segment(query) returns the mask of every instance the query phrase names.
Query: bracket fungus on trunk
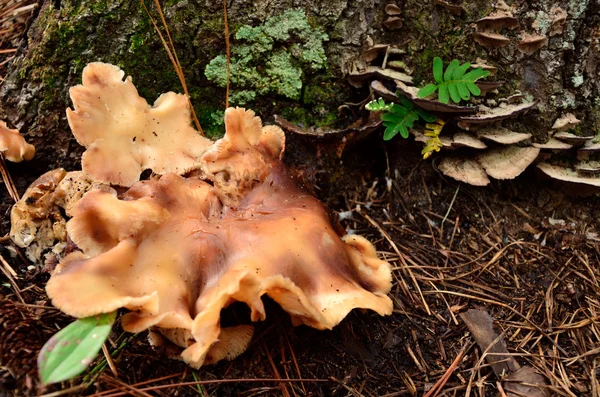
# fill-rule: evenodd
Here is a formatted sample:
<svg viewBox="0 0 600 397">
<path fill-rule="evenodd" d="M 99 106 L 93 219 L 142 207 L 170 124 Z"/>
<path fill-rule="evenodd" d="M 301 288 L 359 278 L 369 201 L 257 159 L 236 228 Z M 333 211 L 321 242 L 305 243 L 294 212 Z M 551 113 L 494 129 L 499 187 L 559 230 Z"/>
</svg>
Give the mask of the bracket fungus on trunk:
<svg viewBox="0 0 600 397">
<path fill-rule="evenodd" d="M 131 310 L 122 317 L 122 328 L 133 333 L 152 328 L 183 349 L 181 358 L 195 368 L 227 358 L 231 359 L 245 350 L 252 336 L 252 327 L 246 325 L 224 328 L 220 326 L 221 310 L 237 301 L 249 305 L 252 321 L 264 320 L 266 315 L 261 296 L 268 295 L 290 314 L 295 325 L 305 324 L 318 329 L 329 329 L 335 326 L 354 308 L 370 309 L 381 315 L 391 315 L 392 301 L 387 295 L 391 287 L 391 265 L 379 259 L 374 246 L 364 238 L 354 235 L 339 236 L 330 221 L 327 210 L 315 197 L 298 187 L 281 160 L 285 147 L 285 135 L 279 127 L 263 125 L 251 110 L 228 108 L 225 113 L 226 135 L 209 146 L 203 139 L 196 142 L 201 147 L 189 148 L 196 141 L 186 141 L 189 131 L 174 127 L 173 118 L 186 122 L 187 103 L 171 93 L 163 95 L 152 110 L 139 98 L 130 80 L 121 81 L 123 74 L 111 65 L 95 64 L 95 78 L 84 78 L 84 87 L 91 85 L 113 93 L 118 90 L 137 106 L 123 104 L 118 120 L 137 119 L 127 130 L 115 128 L 113 118 L 105 113 L 106 100 L 111 98 L 103 92 L 96 92 L 105 100 L 80 102 L 78 119 L 70 118 L 82 141 L 105 148 L 114 148 L 150 130 L 150 119 L 166 112 L 170 130 L 161 130 L 164 139 L 148 139 L 143 150 L 127 148 L 117 153 L 128 161 L 116 157 L 110 166 L 127 167 L 128 178 L 112 179 L 113 184 L 131 184 L 130 188 L 120 195 L 109 189 L 91 189 L 69 211 L 72 215 L 65 228 L 78 250 L 63 257 L 48 282 L 47 291 L 54 305 L 66 313 L 80 318 L 125 308 Z M 194 176 L 182 176 L 165 171 L 166 162 L 136 162 L 138 153 L 159 153 L 166 141 L 174 153 L 175 171 L 186 169 L 176 156 L 196 161 Z M 134 182 L 143 167 L 159 167 L 160 178 Z M 98 142 L 97 137 L 102 125 L 90 123 L 84 112 L 111 126 Z M 86 90 L 80 88 L 71 92 L 77 102 Z M 98 175 L 100 181 L 106 181 L 106 174 Z"/>
</svg>

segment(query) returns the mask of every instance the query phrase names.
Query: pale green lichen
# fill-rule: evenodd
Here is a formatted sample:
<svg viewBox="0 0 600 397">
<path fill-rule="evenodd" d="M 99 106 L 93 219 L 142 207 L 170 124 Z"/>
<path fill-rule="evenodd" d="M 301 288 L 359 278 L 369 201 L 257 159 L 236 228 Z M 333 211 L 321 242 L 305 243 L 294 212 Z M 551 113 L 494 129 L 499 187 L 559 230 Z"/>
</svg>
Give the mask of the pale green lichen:
<svg viewBox="0 0 600 397">
<path fill-rule="evenodd" d="M 232 45 L 232 54 L 230 68 L 230 78 L 231 86 L 230 103 L 237 105 L 243 105 L 259 97 L 273 93 L 295 100 L 299 99 L 302 87 L 302 76 L 308 71 L 314 71 L 324 68 L 327 60 L 323 44 L 329 37 L 320 30 L 311 27 L 302 9 L 293 9 L 267 19 L 264 24 L 256 27 L 245 25 L 239 28 L 235 36 L 235 41 Z M 211 59 L 205 71 L 206 77 L 221 87 L 225 87 L 227 83 L 227 59 L 223 54 Z"/>
<path fill-rule="evenodd" d="M 573 76 L 572 77 L 572 82 L 575 88 L 579 87 L 584 84 L 584 79 L 583 75 L 577 73 Z"/>
</svg>

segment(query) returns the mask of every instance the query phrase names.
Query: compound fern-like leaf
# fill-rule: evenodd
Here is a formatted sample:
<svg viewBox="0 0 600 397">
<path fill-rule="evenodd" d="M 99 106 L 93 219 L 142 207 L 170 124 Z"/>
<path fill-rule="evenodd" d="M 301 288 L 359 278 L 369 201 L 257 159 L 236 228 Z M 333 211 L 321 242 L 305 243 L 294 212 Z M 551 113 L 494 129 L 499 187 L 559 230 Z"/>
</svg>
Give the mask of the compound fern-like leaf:
<svg viewBox="0 0 600 397">
<path fill-rule="evenodd" d="M 447 103 L 451 100 L 457 104 L 462 100 L 466 100 L 470 99 L 471 95 L 479 96 L 481 91 L 475 82 L 481 78 L 486 77 L 491 73 L 480 68 L 473 69 L 467 73 L 471 66 L 469 62 L 461 65 L 458 60 L 454 60 L 447 65 L 445 72 L 443 68 L 443 62 L 440 57 L 436 57 L 433 62 L 433 75 L 436 82 L 428 85 L 420 89 L 417 94 L 419 98 L 423 98 L 433 94 L 434 92 L 438 91 L 438 100 L 443 103 Z"/>
<path fill-rule="evenodd" d="M 407 98 L 403 96 L 399 96 L 400 104 L 392 103 L 387 103 L 381 98 L 370 102 L 364 107 L 370 111 L 381 111 L 386 112 L 380 116 L 383 124 L 386 128 L 384 132 L 384 140 L 390 140 L 399 133 L 404 138 L 408 138 L 409 134 L 408 128 L 413 128 L 414 122 L 419 120 L 420 118 L 428 122 L 432 122 L 436 120 L 436 116 L 416 106 Z"/>
</svg>

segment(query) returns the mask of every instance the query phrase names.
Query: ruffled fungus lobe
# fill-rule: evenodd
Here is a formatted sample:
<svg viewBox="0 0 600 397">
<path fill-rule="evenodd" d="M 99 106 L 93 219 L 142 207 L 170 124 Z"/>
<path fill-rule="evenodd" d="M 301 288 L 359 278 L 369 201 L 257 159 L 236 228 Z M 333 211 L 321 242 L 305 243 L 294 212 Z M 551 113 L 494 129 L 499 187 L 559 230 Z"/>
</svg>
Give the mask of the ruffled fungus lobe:
<svg viewBox="0 0 600 397">
<path fill-rule="evenodd" d="M 67 241 L 66 221 L 63 215 L 62 210 L 69 216 L 75 204 L 85 193 L 94 188 L 99 190 L 112 191 L 109 186 L 93 183 L 86 178 L 81 171 L 66 172 L 63 168 L 59 168 L 48 172 L 41 176 L 30 185 L 21 199 L 11 208 L 11 224 L 10 237 L 17 246 L 24 248 L 27 256 L 32 262 L 39 262 L 43 254 L 51 249 L 56 254 L 60 254 L 65 246 Z"/>
<path fill-rule="evenodd" d="M 0 120 L 0 153 L 3 153 L 6 159 L 13 162 L 20 162 L 24 160 L 31 160 L 35 154 L 35 147 L 25 141 L 17 129 L 8 129 L 6 122 Z"/>
<path fill-rule="evenodd" d="M 276 126 L 263 127 L 253 112 L 237 108 L 225 112 L 226 135 L 205 152 L 201 160 L 203 176 L 213 181 L 213 186 L 198 177 L 185 178 L 169 173 L 159 179 L 136 182 L 120 197 L 101 191 L 90 191 L 78 203 L 67 226 L 69 235 L 83 252 L 72 253 L 60 263 L 47 284 L 47 292 L 56 307 L 75 317 L 89 316 L 123 307 L 133 311 L 123 317 L 122 324 L 125 331 L 138 332 L 155 326 L 170 340 L 185 349 L 180 356 L 193 367 L 236 356 L 248 346 L 252 331 L 246 326 L 220 329 L 220 311 L 235 301 L 246 303 L 250 308 L 252 321 L 264 320 L 266 315 L 260 296 L 268 295 L 290 314 L 294 324 L 304 324 L 320 329 L 329 329 L 336 325 L 354 308 L 370 309 L 382 315 L 391 314 L 393 304 L 387 295 L 391 286 L 391 269 L 388 263 L 378 259 L 374 246 L 362 237 L 351 235 L 340 238 L 330 223 L 326 209 L 316 198 L 298 188 L 280 160 L 284 147 L 284 133 Z"/>
<path fill-rule="evenodd" d="M 83 69 L 83 84 L 70 88 L 70 94 L 75 110 L 67 109 L 67 116 L 72 132 L 79 143 L 87 148 L 82 158 L 82 170 L 94 181 L 123 186 L 129 186 L 139 180 L 139 175 L 146 169 L 152 169 L 155 173 L 162 174 L 170 172 L 181 174 L 197 168 L 199 156 L 213 143 L 208 139 L 203 137 L 191 127 L 191 121 L 187 98 L 183 95 L 171 92 L 161 95 L 151 108 L 139 95 L 129 76 L 123 81 L 124 72 L 114 65 L 99 63 L 91 63 Z"/>
</svg>

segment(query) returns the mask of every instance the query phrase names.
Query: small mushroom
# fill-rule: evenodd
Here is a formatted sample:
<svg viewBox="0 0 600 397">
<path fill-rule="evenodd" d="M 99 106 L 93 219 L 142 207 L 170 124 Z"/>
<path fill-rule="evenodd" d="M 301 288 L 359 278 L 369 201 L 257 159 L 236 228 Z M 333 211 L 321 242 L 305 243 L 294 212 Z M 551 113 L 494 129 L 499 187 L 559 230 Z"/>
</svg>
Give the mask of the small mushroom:
<svg viewBox="0 0 600 397">
<path fill-rule="evenodd" d="M 499 31 L 503 28 L 513 29 L 519 26 L 518 19 L 513 16 L 512 13 L 504 11 L 496 11 L 491 14 L 475 22 L 479 31 L 488 31 L 495 32 Z"/>
<path fill-rule="evenodd" d="M 554 150 L 568 150 L 570 149 L 574 146 L 568 143 L 564 142 L 563 142 L 554 138 L 550 138 L 546 143 L 533 143 L 533 147 L 541 149 Z"/>
<path fill-rule="evenodd" d="M 403 23 L 402 18 L 394 16 L 395 17 L 390 17 L 383 22 L 383 25 L 387 28 L 391 30 L 395 30 L 400 29 L 403 25 Z"/>
<path fill-rule="evenodd" d="M 448 11 L 452 14 L 456 15 L 460 15 L 463 11 L 464 13 L 464 9 L 461 5 L 457 4 L 454 4 L 446 0 L 435 0 L 435 4 L 436 4 L 442 7 Z"/>
<path fill-rule="evenodd" d="M 440 161 L 439 168 L 444 174 L 457 180 L 463 182 L 476 186 L 487 186 L 490 182 L 485 171 L 477 161 L 460 157 L 445 157 Z"/>
<path fill-rule="evenodd" d="M 503 103 L 499 106 L 494 108 L 482 108 L 482 110 L 476 114 L 468 116 L 461 116 L 457 118 L 459 127 L 468 130 L 475 126 L 479 126 L 493 123 L 497 121 L 515 117 L 522 113 L 532 109 L 536 105 L 535 101 L 530 103 L 512 104 Z"/>
<path fill-rule="evenodd" d="M 547 175 L 554 179 L 569 182 L 588 185 L 598 187 L 600 187 L 600 177 L 596 176 L 584 176 L 579 174 L 575 171 L 569 168 L 568 168 L 543 162 L 537 165 L 538 169 L 539 169 Z"/>
<path fill-rule="evenodd" d="M 385 53 L 388 48 L 390 48 L 390 45 L 386 44 L 378 44 L 370 47 L 363 51 L 363 57 L 366 63 L 367 62 L 371 62 L 377 58 L 381 53 Z"/>
<path fill-rule="evenodd" d="M 486 149 L 487 145 L 477 138 L 471 135 L 464 133 L 456 133 L 452 139 L 452 147 L 467 147 L 475 149 Z"/>
<path fill-rule="evenodd" d="M 436 100 L 432 100 L 425 98 L 419 98 L 417 95 L 419 89 L 415 87 L 409 86 L 400 81 L 396 81 L 397 91 L 408 98 L 414 103 L 423 109 L 434 112 L 462 114 L 472 114 L 477 111 L 477 107 L 469 106 L 463 106 L 451 104 L 445 104 Z M 372 82 L 372 87 L 375 88 Z"/>
<path fill-rule="evenodd" d="M 491 126 L 478 131 L 478 137 L 485 139 L 501 144 L 506 145 L 518 143 L 530 139 L 532 136 L 532 134 L 526 133 L 521 133 L 513 131 L 503 127 L 497 126 Z"/>
<path fill-rule="evenodd" d="M 400 15 L 402 14 L 402 10 L 397 5 L 393 3 L 390 3 L 385 6 L 385 13 L 390 16 L 395 16 Z"/>
<path fill-rule="evenodd" d="M 388 80 L 394 80 L 401 81 L 408 84 L 412 84 L 412 77 L 404 73 L 391 69 L 383 69 L 379 67 L 373 66 L 369 66 L 362 71 L 356 71 L 349 74 L 348 79 L 351 85 L 358 88 L 363 86 L 366 82 L 370 82 L 374 76 L 376 76 Z"/>
<path fill-rule="evenodd" d="M 583 146 L 579 148 L 579 152 L 596 152 L 600 151 L 600 141 L 594 142 L 596 141 L 593 140 L 586 142 Z"/>
<path fill-rule="evenodd" d="M 522 53 L 528 55 L 532 55 L 546 45 L 547 45 L 548 41 L 547 37 L 540 35 L 535 35 L 524 33 L 521 40 L 517 46 L 517 49 Z"/>
<path fill-rule="evenodd" d="M 509 146 L 490 150 L 478 156 L 477 159 L 486 171 L 486 173 L 496 179 L 513 179 L 524 171 L 529 165 L 535 161 L 541 149 L 530 147 Z"/>
<path fill-rule="evenodd" d="M 475 63 L 470 66 L 473 68 L 480 68 L 482 69 L 490 72 L 490 76 L 494 76 L 497 72 L 497 67 L 490 65 L 487 64 L 486 61 L 480 58 L 477 58 Z"/>
<path fill-rule="evenodd" d="M 494 48 L 504 47 L 509 44 L 510 40 L 506 37 L 501 34 L 497 33 L 489 32 L 481 32 L 475 31 L 473 35 L 474 40 L 479 44 L 487 48 L 493 49 Z"/>
<path fill-rule="evenodd" d="M 579 123 L 580 125 L 580 120 L 576 118 L 575 114 L 570 113 L 566 113 L 557 119 L 553 124 L 552 129 L 560 131 L 566 131 L 575 128 Z"/>
<path fill-rule="evenodd" d="M 198 167 L 198 161 L 203 152 L 212 145 L 212 141 L 202 136 L 192 128 L 189 100 L 186 96 L 171 92 L 161 95 L 151 108 L 139 95 L 130 77 L 123 79 L 125 73 L 116 66 L 102 63 L 91 63 L 84 68 L 82 79 L 84 84 L 70 88 L 70 94 L 75 110 L 67 109 L 67 118 L 73 134 L 79 143 L 87 148 L 82 158 L 82 169 L 87 176 L 95 181 L 122 186 L 129 186 L 139 179 L 141 172 L 145 169 L 151 169 L 158 174 L 171 172 L 183 174 Z"/>
<path fill-rule="evenodd" d="M 32 144 L 27 143 L 17 129 L 8 129 L 6 122 L 0 120 L 0 152 L 4 155 L 6 159 L 12 162 L 20 162 L 24 160 L 31 160 L 35 154 L 35 148 Z"/>
<path fill-rule="evenodd" d="M 595 136 L 581 136 L 565 131 L 558 131 L 553 137 L 557 139 L 573 145 L 580 145 L 592 140 Z"/>
<path fill-rule="evenodd" d="M 501 82 L 483 81 L 477 81 L 476 84 L 480 89 L 481 91 L 481 95 L 484 95 L 491 91 L 495 90 L 499 88 L 503 85 Z"/>
<path fill-rule="evenodd" d="M 559 7 L 553 6 L 550 11 L 550 14 L 552 18 L 550 31 L 549 32 L 549 36 L 551 37 L 562 34 L 566 20 L 568 15 L 566 11 Z"/>
<path fill-rule="evenodd" d="M 575 164 L 575 169 L 576 169 L 578 173 L 586 175 L 592 174 L 596 174 L 600 173 L 600 161 L 588 160 L 590 161 L 582 161 Z"/>
</svg>

